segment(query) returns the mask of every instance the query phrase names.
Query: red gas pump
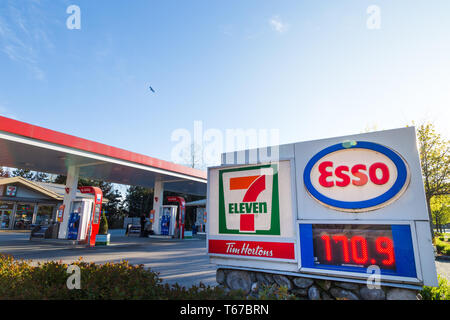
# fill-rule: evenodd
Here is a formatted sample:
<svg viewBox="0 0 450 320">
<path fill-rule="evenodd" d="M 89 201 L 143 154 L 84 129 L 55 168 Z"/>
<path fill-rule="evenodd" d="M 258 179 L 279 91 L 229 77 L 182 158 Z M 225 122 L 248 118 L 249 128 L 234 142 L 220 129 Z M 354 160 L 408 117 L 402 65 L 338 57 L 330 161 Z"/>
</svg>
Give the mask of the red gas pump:
<svg viewBox="0 0 450 320">
<path fill-rule="evenodd" d="M 183 197 L 175 196 L 169 196 L 167 199 L 167 201 L 172 202 L 177 202 L 180 208 L 179 214 L 178 225 L 180 233 L 180 239 L 183 239 L 184 237 L 185 221 L 185 200 Z"/>
<path fill-rule="evenodd" d="M 103 194 L 101 189 L 97 187 L 87 186 L 83 186 L 78 188 L 81 193 L 87 193 L 94 194 L 95 198 L 94 199 L 94 206 L 91 213 L 91 216 L 89 221 L 89 225 L 86 232 L 85 243 L 91 247 L 95 246 L 96 235 L 98 234 L 100 219 L 102 202 Z"/>
</svg>

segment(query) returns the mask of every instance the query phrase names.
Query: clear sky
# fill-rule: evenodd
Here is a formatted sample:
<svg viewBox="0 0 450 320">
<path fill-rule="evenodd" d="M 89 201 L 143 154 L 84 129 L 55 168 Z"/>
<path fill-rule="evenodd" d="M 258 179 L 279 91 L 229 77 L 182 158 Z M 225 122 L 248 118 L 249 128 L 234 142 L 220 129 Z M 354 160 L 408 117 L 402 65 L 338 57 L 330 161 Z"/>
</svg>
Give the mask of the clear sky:
<svg viewBox="0 0 450 320">
<path fill-rule="evenodd" d="M 178 127 L 193 131 L 194 120 L 202 121 L 204 129 L 279 129 L 280 144 L 363 132 L 369 129 L 390 129 L 428 120 L 435 123 L 440 133 L 450 139 L 450 1 L 382 0 L 275 1 L 261 0 L 163 0 L 107 0 L 0 0 L 0 114 L 33 124 L 163 159 L 171 160 L 172 134 Z M 67 29 L 66 21 L 72 14 L 65 12 L 71 4 L 80 7 L 80 29 Z M 368 19 L 375 17 L 366 10 L 371 4 L 379 7 L 379 29 L 368 29 Z"/>
</svg>

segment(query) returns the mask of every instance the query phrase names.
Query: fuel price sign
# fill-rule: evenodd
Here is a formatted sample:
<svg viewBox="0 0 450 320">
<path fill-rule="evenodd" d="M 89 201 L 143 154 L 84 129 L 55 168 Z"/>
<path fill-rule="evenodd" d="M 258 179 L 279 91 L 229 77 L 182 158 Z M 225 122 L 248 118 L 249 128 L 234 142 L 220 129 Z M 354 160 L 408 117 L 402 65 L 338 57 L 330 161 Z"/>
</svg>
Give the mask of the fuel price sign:
<svg viewBox="0 0 450 320">
<path fill-rule="evenodd" d="M 357 279 L 361 281 L 370 277 L 373 269 L 380 272 L 382 282 L 418 284 L 436 284 L 434 259 L 424 190 L 414 128 L 403 128 L 394 130 L 297 143 L 295 147 L 296 172 L 298 176 L 297 197 L 297 225 L 299 244 L 299 272 L 318 274 L 322 276 Z"/>
<path fill-rule="evenodd" d="M 416 266 L 410 225 L 406 224 L 389 225 L 385 224 L 343 224 L 299 224 L 300 240 L 302 244 L 302 266 L 316 270 L 326 270 L 346 272 L 367 273 L 367 268 L 374 265 L 380 268 L 381 274 L 401 277 L 416 278 Z"/>
</svg>

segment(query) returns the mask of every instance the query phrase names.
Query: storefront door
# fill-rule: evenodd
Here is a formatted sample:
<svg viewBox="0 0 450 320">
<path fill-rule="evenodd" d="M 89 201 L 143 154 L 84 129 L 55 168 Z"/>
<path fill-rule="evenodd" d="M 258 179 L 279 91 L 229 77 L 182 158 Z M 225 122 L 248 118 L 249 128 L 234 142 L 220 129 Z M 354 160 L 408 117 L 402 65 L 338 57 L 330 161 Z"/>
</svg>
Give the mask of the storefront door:
<svg viewBox="0 0 450 320">
<path fill-rule="evenodd" d="M 0 229 L 9 229 L 11 221 L 13 209 L 13 203 L 0 202 Z"/>
</svg>

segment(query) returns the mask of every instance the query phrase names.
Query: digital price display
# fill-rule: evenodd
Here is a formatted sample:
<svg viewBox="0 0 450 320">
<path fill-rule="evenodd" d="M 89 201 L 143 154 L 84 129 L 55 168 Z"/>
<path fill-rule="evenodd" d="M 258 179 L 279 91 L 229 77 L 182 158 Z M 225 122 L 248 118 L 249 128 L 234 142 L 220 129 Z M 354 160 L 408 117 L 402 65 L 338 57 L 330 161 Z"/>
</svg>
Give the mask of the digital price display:
<svg viewBox="0 0 450 320">
<path fill-rule="evenodd" d="M 370 265 L 377 265 L 384 269 L 396 270 L 395 255 L 391 226 L 385 225 L 318 225 L 312 224 L 313 240 L 313 246 L 315 263 L 320 264 L 340 266 L 350 266 L 367 267 Z"/>
<path fill-rule="evenodd" d="M 366 273 L 368 267 L 375 265 L 380 268 L 381 274 L 405 277 L 416 277 L 416 268 L 410 226 L 404 225 L 360 224 L 299 224 L 300 236 L 301 266 L 306 268 L 331 270 L 336 271 Z"/>
</svg>

